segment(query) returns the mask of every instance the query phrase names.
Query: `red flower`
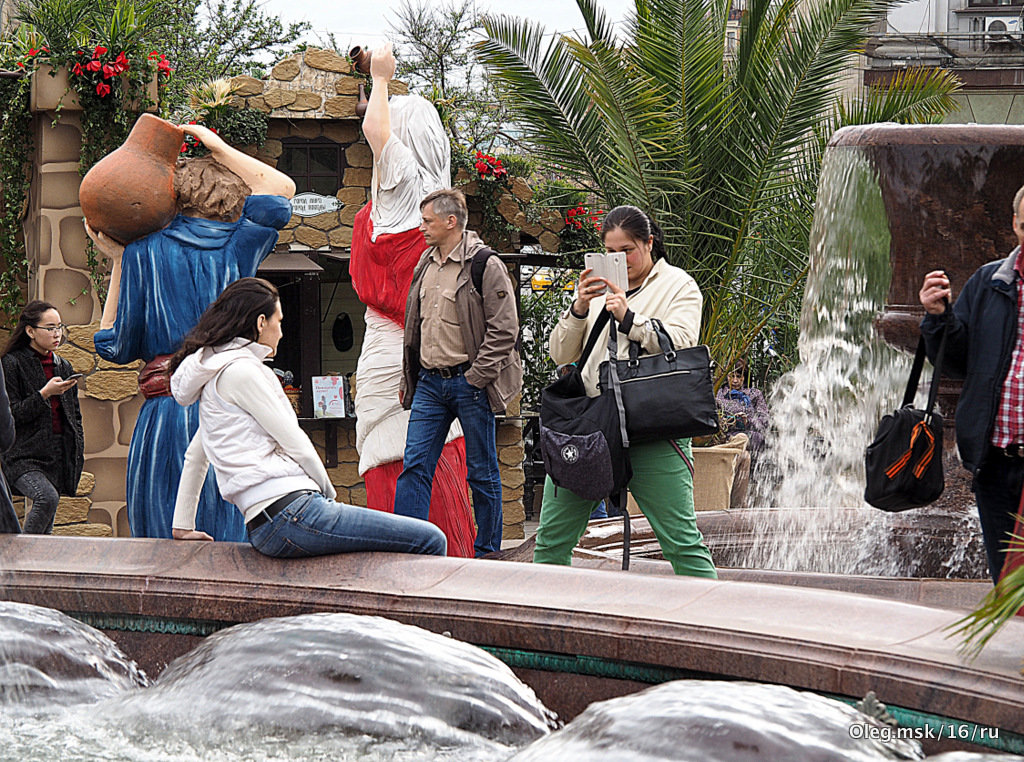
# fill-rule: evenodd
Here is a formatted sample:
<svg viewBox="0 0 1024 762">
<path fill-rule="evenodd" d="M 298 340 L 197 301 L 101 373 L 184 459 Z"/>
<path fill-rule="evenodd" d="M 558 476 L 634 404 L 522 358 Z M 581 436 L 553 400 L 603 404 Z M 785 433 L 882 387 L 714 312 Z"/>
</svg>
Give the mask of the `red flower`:
<svg viewBox="0 0 1024 762">
<path fill-rule="evenodd" d="M 109 64 L 103 64 L 102 69 L 104 79 L 109 79 L 118 74 L 119 72 L 117 67 L 113 65 Z"/>
<path fill-rule="evenodd" d="M 84 75 L 84 70 L 80 63 L 76 63 L 72 69 L 72 73 L 78 76 Z"/>
<path fill-rule="evenodd" d="M 94 57 L 98 58 L 98 57 L 107 53 L 108 49 L 105 47 L 99 46 L 94 47 Z"/>
<path fill-rule="evenodd" d="M 25 65 L 24 62 L 18 62 L 17 61 L 16 66 L 20 68 L 24 68 Z"/>
<path fill-rule="evenodd" d="M 180 149 L 180 153 L 182 153 L 186 152 L 189 148 L 188 144 L 184 142 L 183 142 Z"/>
<path fill-rule="evenodd" d="M 36 48 L 31 48 L 30 50 L 29 48 L 27 55 L 31 57 L 31 56 L 35 56 L 39 52 Z"/>
<path fill-rule="evenodd" d="M 114 62 L 115 67 L 121 72 L 129 70 L 130 66 L 130 63 L 124 51 L 122 51 L 117 57 Z"/>
<path fill-rule="evenodd" d="M 154 49 L 148 56 L 149 59 L 154 59 L 158 57 L 158 52 Z"/>
<path fill-rule="evenodd" d="M 101 97 L 105 97 L 110 94 L 111 90 L 110 86 L 104 83 L 100 83 L 96 85 L 96 90 L 97 94 Z"/>
<path fill-rule="evenodd" d="M 165 55 L 161 54 L 159 61 L 157 65 L 158 72 L 166 76 L 170 74 L 173 70 L 170 65 L 169 61 L 167 60 Z"/>
<path fill-rule="evenodd" d="M 102 63 L 98 60 L 94 59 L 86 64 L 85 68 L 90 71 L 94 72 L 98 72 L 102 67 Z"/>
<path fill-rule="evenodd" d="M 39 49 L 42 51 L 49 53 L 50 51 L 47 47 L 43 46 Z"/>
</svg>

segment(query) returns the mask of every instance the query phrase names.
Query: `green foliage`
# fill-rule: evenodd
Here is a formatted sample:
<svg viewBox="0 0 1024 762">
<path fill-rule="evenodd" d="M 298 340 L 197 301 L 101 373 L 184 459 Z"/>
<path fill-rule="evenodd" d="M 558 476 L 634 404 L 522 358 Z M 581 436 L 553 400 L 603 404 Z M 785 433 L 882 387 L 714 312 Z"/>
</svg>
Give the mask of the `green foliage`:
<svg viewBox="0 0 1024 762">
<path fill-rule="evenodd" d="M 608 208 L 627 202 L 647 210 L 664 229 L 669 260 L 693 274 L 705 296 L 701 337 L 723 369 L 766 337 L 769 327 L 798 313 L 808 258 L 808 242 L 823 145 L 834 128 L 850 121 L 917 121 L 938 119 L 952 108 L 956 79 L 946 71 L 912 72 L 895 80 L 892 90 L 868 89 L 848 104 L 838 104 L 836 89 L 854 54 L 863 48 L 870 27 L 895 0 L 823 0 L 808 7 L 793 0 L 750 0 L 742 19 L 736 56 L 726 56 L 726 25 L 732 0 L 638 0 L 624 28 L 614 29 L 594 0 L 577 0 L 585 31 L 578 37 L 550 36 L 537 23 L 503 16 L 484 19 L 488 39 L 476 45 L 477 53 L 541 166 L 557 167 Z"/>
<path fill-rule="evenodd" d="M 534 193 L 533 202 L 545 207 L 565 209 L 587 203 L 588 199 L 587 191 L 567 180 L 561 178 L 543 179 L 533 186 Z"/>
<path fill-rule="evenodd" d="M 28 265 L 21 226 L 29 185 L 28 158 L 32 152 L 31 118 L 28 111 L 29 81 L 27 77 L 0 77 L 0 102 L 6 105 L 0 112 L 0 252 L 2 256 L 0 263 L 0 324 L 9 327 L 16 319 L 24 303 L 22 288 L 28 277 Z M 0 69 L 11 69 L 14 58 L 0 46 Z"/>
<path fill-rule="evenodd" d="M 565 268 L 552 268 L 552 284 L 545 290 L 520 294 L 520 321 L 522 329 L 522 358 L 524 373 L 521 407 L 525 411 L 539 411 L 541 390 L 555 379 L 557 369 L 548 351 L 548 338 L 559 318 L 573 298 L 573 291 L 563 289 L 565 285 L 573 282 L 576 276 L 576 270 Z"/>
<path fill-rule="evenodd" d="M 263 75 L 263 58 L 279 59 L 291 50 L 300 36 L 311 28 L 306 21 L 284 25 L 278 17 L 265 13 L 259 0 L 156 0 L 160 21 L 158 36 L 161 47 L 176 68 L 176 76 L 170 81 L 162 98 L 168 112 L 180 115 L 187 110 L 189 89 L 208 80 L 245 74 L 258 77 Z"/>
<path fill-rule="evenodd" d="M 248 146 L 253 145 L 261 148 L 266 141 L 268 125 L 268 118 L 266 114 L 254 109 L 237 109 L 230 106 L 226 111 L 216 116 L 209 124 L 217 129 L 222 138 L 233 146 Z"/>
</svg>

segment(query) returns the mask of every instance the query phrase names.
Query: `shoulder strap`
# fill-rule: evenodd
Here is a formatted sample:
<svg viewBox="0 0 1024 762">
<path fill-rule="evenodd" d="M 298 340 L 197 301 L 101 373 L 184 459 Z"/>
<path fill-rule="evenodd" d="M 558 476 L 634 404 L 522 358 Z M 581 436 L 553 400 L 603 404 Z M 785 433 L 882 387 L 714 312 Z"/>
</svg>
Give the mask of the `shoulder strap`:
<svg viewBox="0 0 1024 762">
<path fill-rule="evenodd" d="M 483 277 L 488 259 L 492 256 L 497 256 L 497 252 L 488 247 L 483 247 L 474 254 L 471 265 L 471 281 L 478 294 L 483 294 Z"/>
<path fill-rule="evenodd" d="M 917 392 L 920 377 L 926 355 L 925 350 L 925 339 L 921 334 L 910 375 L 901 407 L 912 405 Z M 930 414 L 935 406 L 945 353 L 947 328 L 943 326 L 939 347 L 933 367 L 934 371 L 930 386 L 926 412 Z"/>
<path fill-rule="evenodd" d="M 586 363 L 597 342 L 600 333 L 610 318 L 610 313 L 606 310 L 602 310 L 594 325 L 591 330 L 578 363 L 581 369 Z"/>
</svg>

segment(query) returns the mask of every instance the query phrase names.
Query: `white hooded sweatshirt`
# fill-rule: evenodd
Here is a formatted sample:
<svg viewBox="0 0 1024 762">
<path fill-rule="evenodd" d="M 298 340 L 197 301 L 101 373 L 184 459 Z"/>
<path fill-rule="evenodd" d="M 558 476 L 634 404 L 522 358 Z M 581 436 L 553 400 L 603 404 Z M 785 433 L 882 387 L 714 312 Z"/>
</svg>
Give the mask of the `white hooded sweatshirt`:
<svg viewBox="0 0 1024 762">
<path fill-rule="evenodd" d="M 210 462 L 214 468 L 221 496 L 241 509 L 247 522 L 275 500 L 291 492 L 306 489 L 320 492 L 332 500 L 336 494 L 320 458 L 309 439 L 299 426 L 295 413 L 276 376 L 263 362 L 271 352 L 269 347 L 240 338 L 219 347 L 201 349 L 185 358 L 171 378 L 171 393 L 181 405 L 190 405 L 199 399 L 200 427 L 186 453 L 176 501 L 172 528 L 188 530 L 194 529 L 199 496 Z"/>
</svg>

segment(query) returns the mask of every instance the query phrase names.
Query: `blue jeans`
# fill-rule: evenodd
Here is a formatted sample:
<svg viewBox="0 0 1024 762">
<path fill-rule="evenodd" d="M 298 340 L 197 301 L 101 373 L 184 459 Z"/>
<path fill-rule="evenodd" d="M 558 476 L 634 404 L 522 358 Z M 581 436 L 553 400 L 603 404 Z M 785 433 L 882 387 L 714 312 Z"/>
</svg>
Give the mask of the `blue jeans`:
<svg viewBox="0 0 1024 762">
<path fill-rule="evenodd" d="M 348 552 L 377 551 L 434 555 L 446 555 L 446 540 L 444 534 L 430 523 L 356 506 L 335 502 L 318 493 L 311 492 L 297 498 L 270 520 L 248 534 L 254 548 L 265 555 L 282 558 L 304 557 Z"/>
<path fill-rule="evenodd" d="M 434 473 L 451 424 L 457 417 L 462 426 L 466 444 L 468 480 L 472 493 L 477 532 L 474 547 L 477 557 L 500 550 L 502 531 L 502 491 L 495 436 L 495 419 L 485 391 L 469 384 L 461 372 L 447 379 L 423 369 L 419 375 L 412 404 L 402 471 L 397 481 L 394 508 L 395 514 L 426 520 L 428 516 Z"/>
<path fill-rule="evenodd" d="M 990 447 L 988 454 L 975 475 L 972 486 L 976 500 L 990 572 L 993 581 L 997 581 L 1003 565 L 1011 534 L 1015 527 L 1015 519 L 1021 497 L 1022 484 L 1024 484 L 1024 459 L 1009 458 Z"/>
<path fill-rule="evenodd" d="M 32 509 L 26 514 L 23 527 L 23 531 L 28 534 L 52 534 L 54 520 L 59 501 L 59 495 L 56 489 L 44 473 L 40 471 L 28 471 L 20 476 L 14 483 L 15 491 L 32 501 Z"/>
</svg>

